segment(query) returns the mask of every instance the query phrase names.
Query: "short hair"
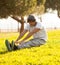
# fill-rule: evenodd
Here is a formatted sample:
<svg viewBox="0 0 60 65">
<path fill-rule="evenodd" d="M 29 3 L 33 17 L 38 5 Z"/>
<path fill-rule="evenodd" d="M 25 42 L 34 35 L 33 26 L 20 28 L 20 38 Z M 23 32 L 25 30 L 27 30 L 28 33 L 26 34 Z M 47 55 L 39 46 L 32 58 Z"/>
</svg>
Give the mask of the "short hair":
<svg viewBox="0 0 60 65">
<path fill-rule="evenodd" d="M 36 20 L 34 16 L 33 15 L 29 15 L 27 19 L 27 22 L 31 22 L 29 21 L 35 22 Z"/>
</svg>

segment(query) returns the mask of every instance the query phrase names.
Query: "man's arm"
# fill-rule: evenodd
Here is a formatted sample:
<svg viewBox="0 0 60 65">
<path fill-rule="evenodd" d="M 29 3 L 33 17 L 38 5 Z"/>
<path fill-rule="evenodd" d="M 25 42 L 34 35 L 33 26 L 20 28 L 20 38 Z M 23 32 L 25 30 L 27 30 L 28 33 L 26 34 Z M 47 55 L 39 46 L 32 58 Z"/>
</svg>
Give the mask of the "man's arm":
<svg viewBox="0 0 60 65">
<path fill-rule="evenodd" d="M 20 34 L 19 35 L 15 42 L 16 42 L 22 38 L 25 34 L 26 33 L 29 31 L 25 30 Z"/>
<path fill-rule="evenodd" d="M 32 32 L 28 32 L 30 33 L 21 41 L 24 41 L 28 39 L 30 37 L 35 33 L 39 31 L 41 29 L 35 28 Z"/>
</svg>

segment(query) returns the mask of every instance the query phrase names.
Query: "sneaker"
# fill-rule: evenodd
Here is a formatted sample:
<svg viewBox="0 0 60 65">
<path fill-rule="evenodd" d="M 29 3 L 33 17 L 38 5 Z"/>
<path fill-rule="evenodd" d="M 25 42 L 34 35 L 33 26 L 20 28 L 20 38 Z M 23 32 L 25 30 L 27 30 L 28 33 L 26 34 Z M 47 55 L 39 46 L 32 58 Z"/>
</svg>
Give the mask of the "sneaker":
<svg viewBox="0 0 60 65">
<path fill-rule="evenodd" d="M 12 51 L 11 45 L 9 41 L 7 39 L 5 42 L 6 48 L 7 46 L 8 51 Z"/>
<path fill-rule="evenodd" d="M 14 50 L 18 50 L 18 45 L 17 47 L 12 39 L 11 46 L 13 51 Z"/>
<path fill-rule="evenodd" d="M 15 46 L 13 39 L 11 43 L 12 50 L 14 50 L 14 46 Z"/>
</svg>

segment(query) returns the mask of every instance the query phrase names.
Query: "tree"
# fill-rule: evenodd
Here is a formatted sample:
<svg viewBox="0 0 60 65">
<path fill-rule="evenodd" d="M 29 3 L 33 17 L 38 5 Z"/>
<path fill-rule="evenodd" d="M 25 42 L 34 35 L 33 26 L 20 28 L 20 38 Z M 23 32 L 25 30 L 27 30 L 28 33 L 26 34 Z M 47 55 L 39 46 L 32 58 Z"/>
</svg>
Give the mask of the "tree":
<svg viewBox="0 0 60 65">
<path fill-rule="evenodd" d="M 60 0 L 37 0 L 37 6 L 39 6 L 39 11 L 43 10 L 45 12 L 43 12 L 44 14 L 47 10 L 48 9 L 56 10 L 55 9 L 58 11 L 58 17 L 60 17 Z"/>
<path fill-rule="evenodd" d="M 20 17 L 23 19 L 22 17 L 24 17 L 24 15 L 30 14 L 34 12 L 34 10 L 36 7 L 36 0 L 0 0 L 0 18 L 5 18 L 11 15 L 13 15 L 14 18 L 19 20 L 18 22 L 22 22 L 18 19 L 18 16 L 22 16 Z M 16 15 L 17 17 L 15 17 Z"/>
<path fill-rule="evenodd" d="M 36 5 L 36 0 L 0 0 L 0 18 L 4 18 L 9 16 L 12 15 L 20 15 L 18 16 L 29 14 L 33 12 Z"/>
<path fill-rule="evenodd" d="M 45 5 L 45 13 L 47 9 L 50 8 L 53 10 L 55 10 L 55 8 L 58 12 L 58 17 L 60 17 L 60 0 L 46 0 Z"/>
</svg>

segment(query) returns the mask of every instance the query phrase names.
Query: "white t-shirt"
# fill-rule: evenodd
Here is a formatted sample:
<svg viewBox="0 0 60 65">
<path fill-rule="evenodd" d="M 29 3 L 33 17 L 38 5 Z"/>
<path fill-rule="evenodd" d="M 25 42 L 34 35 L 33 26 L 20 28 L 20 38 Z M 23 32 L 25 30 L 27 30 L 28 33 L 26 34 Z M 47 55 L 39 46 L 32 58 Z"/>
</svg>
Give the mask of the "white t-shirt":
<svg viewBox="0 0 60 65">
<path fill-rule="evenodd" d="M 33 36 L 35 38 L 44 39 L 46 42 L 47 38 L 46 31 L 42 25 L 41 22 L 36 22 L 38 23 L 34 26 L 30 26 L 30 24 L 28 23 L 26 24 L 24 29 L 28 30 L 29 32 L 33 31 L 34 28 L 40 28 L 40 31 L 36 32 Z"/>
</svg>

